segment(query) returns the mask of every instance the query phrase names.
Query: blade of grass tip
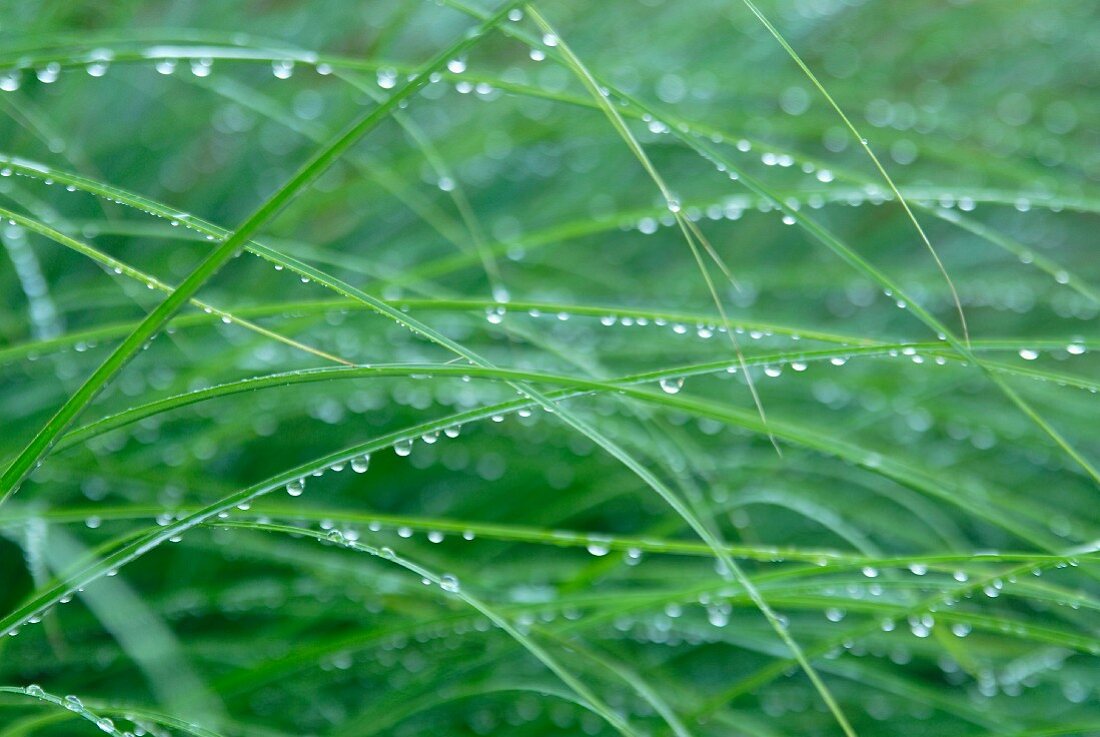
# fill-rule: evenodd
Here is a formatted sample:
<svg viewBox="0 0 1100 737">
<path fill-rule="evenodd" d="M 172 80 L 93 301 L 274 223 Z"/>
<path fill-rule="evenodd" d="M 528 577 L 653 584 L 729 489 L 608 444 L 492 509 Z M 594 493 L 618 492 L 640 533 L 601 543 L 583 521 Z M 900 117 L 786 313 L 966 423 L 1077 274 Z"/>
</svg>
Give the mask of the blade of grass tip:
<svg viewBox="0 0 1100 737">
<path fill-rule="evenodd" d="M 950 291 L 959 318 L 964 341 L 969 347 L 970 339 L 968 327 L 963 308 L 954 284 L 937 252 L 933 246 L 909 205 L 871 147 L 868 140 L 856 127 L 835 100 L 800 56 L 777 29 L 751 0 L 742 0 L 746 7 L 751 11 L 794 61 L 841 119 L 844 125 L 857 140 L 904 210 L 907 217 L 916 230 L 921 240 L 933 258 Z"/>
<path fill-rule="evenodd" d="M 170 293 L 174 288 L 151 275 L 141 271 L 92 247 L 87 244 L 70 237 L 40 222 L 0 206 L 0 217 L 4 218 L 41 235 L 61 245 L 87 256 L 96 262 L 142 283 L 151 288 Z M 192 298 L 187 302 L 207 313 L 219 317 L 225 322 L 239 326 L 297 349 L 335 363 L 352 367 L 355 363 L 307 345 L 200 300 Z"/>
<path fill-rule="evenodd" d="M 474 45 L 490 30 L 505 18 L 509 10 L 521 4 L 522 0 L 507 0 L 491 16 L 434 57 L 415 75 L 398 89 L 383 103 L 362 115 L 313 156 L 287 181 L 211 252 L 165 300 L 159 304 L 111 354 L 43 427 L 0 476 L 0 505 L 14 494 L 27 475 L 37 466 L 61 433 L 102 390 L 118 371 L 152 340 L 163 324 L 183 306 L 218 270 L 238 253 L 261 227 L 278 213 L 303 189 L 317 178 L 357 141 L 389 116 L 401 102 L 430 82 L 430 74 L 442 69 L 449 60 Z"/>
<path fill-rule="evenodd" d="M 699 241 L 727 275 L 732 276 L 720 258 L 698 228 L 686 220 L 681 211 L 681 205 L 619 113 L 609 101 L 607 93 L 556 30 L 538 11 L 530 2 L 525 10 L 543 32 L 546 45 L 557 48 L 566 63 L 586 88 L 606 115 L 615 129 L 658 188 L 686 240 L 722 320 L 724 328 L 734 350 L 754 403 L 763 423 L 767 426 L 766 413 L 736 336 L 706 265 L 699 251 L 699 247 L 693 234 L 697 234 Z M 782 455 L 778 441 L 772 433 L 768 432 L 768 438 L 778 454 Z"/>
<path fill-rule="evenodd" d="M 713 247 L 713 246 L 703 233 L 698 224 L 691 220 L 685 218 L 685 222 L 687 226 L 703 246 L 712 260 L 718 267 L 726 278 L 735 289 L 741 291 L 740 283 L 736 279 L 734 275 L 725 262 Z"/>
<path fill-rule="evenodd" d="M 693 256 L 706 284 L 724 327 L 734 349 L 741 371 L 763 424 L 766 428 L 768 424 L 763 405 L 739 342 L 736 337 L 736 332 L 731 323 L 708 270 L 699 253 L 698 249 L 693 247 L 692 252 Z M 778 455 L 782 456 L 782 450 L 775 436 L 768 430 L 767 435 L 769 440 Z M 681 220 L 680 227 L 691 244 L 689 234 Z"/>
</svg>

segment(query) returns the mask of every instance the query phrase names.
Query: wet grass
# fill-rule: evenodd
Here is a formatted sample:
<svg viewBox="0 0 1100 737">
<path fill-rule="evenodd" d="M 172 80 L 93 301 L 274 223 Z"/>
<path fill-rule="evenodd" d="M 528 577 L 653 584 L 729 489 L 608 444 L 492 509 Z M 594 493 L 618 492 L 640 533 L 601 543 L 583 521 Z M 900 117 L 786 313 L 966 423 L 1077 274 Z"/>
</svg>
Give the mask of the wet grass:
<svg viewBox="0 0 1100 737">
<path fill-rule="evenodd" d="M 861 6 L 843 3 L 444 3 L 91 8 L 31 3 L 13 7 L 0 39 L 0 236 L 6 257 L 0 325 L 3 416 L 0 491 L 0 734 L 339 735 L 391 734 L 864 735 L 1087 734 L 1100 731 L 1097 505 L 1096 225 L 1100 202 L 1089 53 L 1100 19 L 1088 3 Z"/>
</svg>

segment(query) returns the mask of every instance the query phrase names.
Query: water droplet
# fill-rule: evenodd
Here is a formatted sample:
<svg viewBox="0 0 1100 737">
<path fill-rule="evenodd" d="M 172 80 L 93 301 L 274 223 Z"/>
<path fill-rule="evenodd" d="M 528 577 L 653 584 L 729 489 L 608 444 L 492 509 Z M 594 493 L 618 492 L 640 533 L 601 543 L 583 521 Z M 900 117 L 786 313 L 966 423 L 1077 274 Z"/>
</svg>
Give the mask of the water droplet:
<svg viewBox="0 0 1100 737">
<path fill-rule="evenodd" d="M 606 556 L 610 551 L 610 540 L 595 538 L 590 538 L 587 543 L 586 548 L 591 555 L 598 557 Z"/>
<path fill-rule="evenodd" d="M 457 578 L 451 574 L 443 574 L 440 578 L 440 587 L 445 591 L 452 593 L 457 593 L 460 589 L 460 584 Z"/>
<path fill-rule="evenodd" d="M 159 74 L 166 75 L 170 75 L 174 73 L 178 62 L 174 59 L 161 59 L 155 62 L 154 68 Z"/>
<path fill-rule="evenodd" d="M 1031 361 L 1032 360 L 1036 360 L 1039 356 L 1038 351 L 1030 349 L 1020 349 L 1018 352 L 1019 356 L 1025 360 Z"/>
<path fill-rule="evenodd" d="M 439 531 L 433 530 L 427 533 L 427 537 L 429 542 L 437 544 L 442 542 L 444 539 L 444 533 Z"/>
<path fill-rule="evenodd" d="M 928 570 L 927 565 L 919 563 L 911 563 L 908 567 L 911 572 L 915 575 L 922 576 L 926 574 Z"/>
<path fill-rule="evenodd" d="M 877 569 L 869 566 L 866 566 L 861 569 L 862 574 L 866 577 L 871 578 L 878 577 L 879 573 Z"/>
<path fill-rule="evenodd" d="M 447 62 L 447 70 L 454 74 L 460 74 L 466 71 L 467 67 L 466 61 L 460 57 Z"/>
<path fill-rule="evenodd" d="M 64 697 L 63 704 L 66 708 L 72 711 L 79 711 L 83 710 L 83 705 L 80 699 L 74 695 L 68 695 Z"/>
<path fill-rule="evenodd" d="M 383 68 L 377 71 L 376 76 L 376 80 L 379 87 L 383 89 L 391 89 L 395 87 L 397 82 L 397 73 L 395 69 Z"/>
<path fill-rule="evenodd" d="M 1086 346 L 1081 343 L 1070 343 L 1066 348 L 1067 353 L 1071 355 L 1083 355 L 1086 351 Z"/>
<path fill-rule="evenodd" d="M 393 447 L 395 452 L 398 456 L 405 457 L 409 456 L 411 453 L 413 445 L 412 439 L 403 439 L 394 443 Z"/>
<path fill-rule="evenodd" d="M 286 491 L 290 496 L 295 497 L 301 496 L 304 491 L 304 487 L 305 483 L 304 479 L 299 479 L 288 483 L 285 487 Z"/>
<path fill-rule="evenodd" d="M 293 73 L 294 63 L 292 60 L 274 60 L 272 63 L 272 71 L 274 76 L 279 79 L 287 79 L 291 77 Z"/>
<path fill-rule="evenodd" d="M 58 79 L 61 69 L 59 62 L 50 62 L 43 68 L 39 69 L 36 73 L 38 80 L 44 84 L 48 84 L 52 83 Z"/>
<path fill-rule="evenodd" d="M 660 389 L 668 394 L 677 394 L 683 388 L 684 380 L 682 377 L 674 378 L 667 377 L 659 380 Z"/>
<path fill-rule="evenodd" d="M 708 621 L 712 626 L 719 627 L 724 627 L 729 623 L 730 611 L 728 605 L 724 606 L 712 605 L 707 607 L 707 615 Z"/>
<path fill-rule="evenodd" d="M 37 684 L 30 684 L 24 689 L 26 694 L 35 697 L 43 697 L 45 694 L 44 690 Z"/>
<path fill-rule="evenodd" d="M 825 616 L 828 621 L 833 622 L 839 622 L 844 618 L 846 613 L 843 609 L 832 607 L 825 609 Z"/>
<path fill-rule="evenodd" d="M 212 72 L 213 60 L 208 58 L 201 59 L 193 59 L 190 63 L 191 71 L 194 76 L 202 78 L 210 76 Z"/>
<path fill-rule="evenodd" d="M 543 44 L 549 47 L 555 47 L 558 45 L 559 41 L 558 37 L 554 34 L 550 33 L 545 33 L 542 38 Z"/>
<path fill-rule="evenodd" d="M 350 461 L 350 465 L 353 471 L 358 474 L 364 473 L 369 469 L 370 459 L 370 454 L 364 454 L 363 456 L 351 459 Z"/>
</svg>

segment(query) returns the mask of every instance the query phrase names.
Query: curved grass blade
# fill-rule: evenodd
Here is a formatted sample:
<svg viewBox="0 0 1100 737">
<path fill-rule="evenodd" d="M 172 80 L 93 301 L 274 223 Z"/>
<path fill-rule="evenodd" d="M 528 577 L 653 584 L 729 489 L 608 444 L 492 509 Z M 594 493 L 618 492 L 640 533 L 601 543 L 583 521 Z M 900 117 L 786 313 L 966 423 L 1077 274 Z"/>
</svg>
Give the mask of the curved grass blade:
<svg viewBox="0 0 1100 737">
<path fill-rule="evenodd" d="M 0 206 L 0 216 L 8 220 L 88 257 L 105 267 L 135 280 L 150 288 L 171 294 L 175 288 L 156 278 L 102 252 L 43 223 Z M 196 298 L 189 298 L 189 303 L 226 323 L 234 324 L 302 351 L 329 361 L 347 366 L 354 365 L 350 361 L 312 347 L 235 315 Z"/>
</svg>

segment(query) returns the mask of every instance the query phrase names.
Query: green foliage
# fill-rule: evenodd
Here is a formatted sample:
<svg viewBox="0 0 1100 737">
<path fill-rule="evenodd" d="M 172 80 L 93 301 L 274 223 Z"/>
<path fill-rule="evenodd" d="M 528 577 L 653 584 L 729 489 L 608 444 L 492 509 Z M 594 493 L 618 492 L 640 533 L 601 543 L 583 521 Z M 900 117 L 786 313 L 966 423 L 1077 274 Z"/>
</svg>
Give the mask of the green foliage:
<svg viewBox="0 0 1100 737">
<path fill-rule="evenodd" d="M 871 4 L 853 0 L 518 2 L 67 3 L 0 2 L 0 408 L 0 736 L 91 734 L 213 737 L 388 734 L 859 735 L 1100 734 L 1100 525 L 1097 219 L 1100 13 L 1086 0 Z"/>
</svg>

